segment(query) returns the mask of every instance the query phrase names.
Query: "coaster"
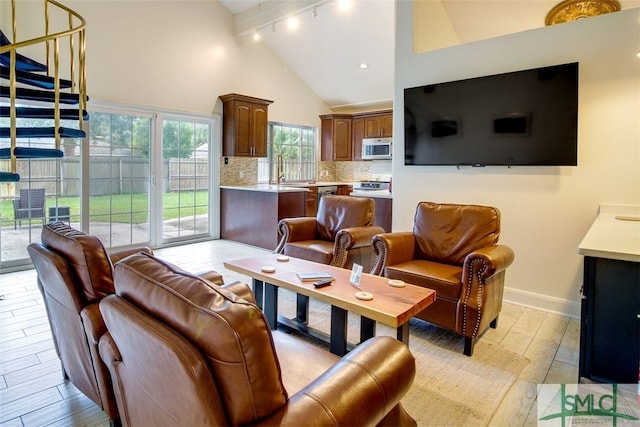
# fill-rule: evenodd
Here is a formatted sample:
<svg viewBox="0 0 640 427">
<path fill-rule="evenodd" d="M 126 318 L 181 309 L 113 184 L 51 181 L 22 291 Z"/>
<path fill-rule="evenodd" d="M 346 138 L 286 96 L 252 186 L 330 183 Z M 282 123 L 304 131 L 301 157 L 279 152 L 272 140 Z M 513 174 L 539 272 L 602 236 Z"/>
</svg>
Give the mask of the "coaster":
<svg viewBox="0 0 640 427">
<path fill-rule="evenodd" d="M 372 294 L 368 292 L 356 292 L 355 295 L 356 298 L 360 300 L 368 301 L 373 299 L 373 294 Z"/>
<path fill-rule="evenodd" d="M 406 285 L 404 281 L 396 279 L 392 279 L 388 280 L 388 285 L 393 287 L 400 288 L 405 287 L 405 285 Z"/>
<path fill-rule="evenodd" d="M 285 262 L 289 261 L 289 257 L 285 255 L 280 255 L 275 259 L 280 262 Z"/>
<path fill-rule="evenodd" d="M 263 266 L 262 268 L 261 266 L 261 271 L 267 273 L 272 273 L 276 271 L 275 267 L 271 266 Z"/>
</svg>

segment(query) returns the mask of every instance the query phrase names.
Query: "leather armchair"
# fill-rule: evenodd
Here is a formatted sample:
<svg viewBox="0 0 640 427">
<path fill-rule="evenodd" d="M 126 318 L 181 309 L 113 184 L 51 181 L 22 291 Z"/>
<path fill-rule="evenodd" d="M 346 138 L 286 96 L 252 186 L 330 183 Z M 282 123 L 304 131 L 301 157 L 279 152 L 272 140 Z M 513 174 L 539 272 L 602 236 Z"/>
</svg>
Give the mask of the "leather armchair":
<svg viewBox="0 0 640 427">
<path fill-rule="evenodd" d="M 134 253 L 143 252 L 151 254 L 150 248 L 141 247 L 124 250 L 109 254 L 103 244 L 97 237 L 88 235 L 61 222 L 55 222 L 43 226 L 40 243 L 31 243 L 27 249 L 37 273 L 37 282 L 44 299 L 56 351 L 60 359 L 64 375 L 84 394 L 99 406 L 106 414 L 112 422 L 118 419 L 119 415 L 109 373 L 99 355 L 98 346 L 100 337 L 107 331 L 98 304 L 102 298 L 115 292 L 113 278 L 113 264 Z M 222 277 L 214 272 L 209 272 L 207 278 L 222 284 Z"/>
<path fill-rule="evenodd" d="M 400 400 L 411 386 L 415 373 L 415 361 L 406 345 L 390 337 L 376 337 L 362 344 L 342 359 L 312 344 L 281 332 L 271 331 L 264 315 L 256 305 L 248 285 L 236 285 L 234 292 L 207 283 L 149 255 L 140 253 L 127 258 L 115 266 L 115 294 L 102 299 L 100 306 L 108 331 L 100 340 L 100 353 L 110 370 L 123 426 L 204 425 L 236 426 L 241 425 L 328 426 L 374 425 L 415 426 L 415 422 L 403 409 Z"/>
<path fill-rule="evenodd" d="M 416 209 L 413 231 L 382 234 L 373 237 L 373 245 L 377 260 L 371 273 L 436 290 L 436 301 L 416 317 L 465 336 L 464 354 L 471 357 L 476 339 L 490 326 L 495 328 L 502 305 L 505 271 L 514 260 L 514 253 L 508 246 L 498 244 L 500 232 L 500 212 L 497 208 L 474 205 L 438 204 L 430 202 L 420 202 Z"/>
<path fill-rule="evenodd" d="M 344 268 L 351 268 L 354 262 L 363 265 L 365 271 L 369 271 L 373 265 L 375 258 L 371 244 L 373 235 L 384 232 L 384 228 L 373 225 L 375 205 L 374 199 L 335 195 L 321 197 L 316 217 L 285 218 L 279 221 L 278 230 L 281 237 L 275 252 L 285 254 L 293 257 Z"/>
</svg>

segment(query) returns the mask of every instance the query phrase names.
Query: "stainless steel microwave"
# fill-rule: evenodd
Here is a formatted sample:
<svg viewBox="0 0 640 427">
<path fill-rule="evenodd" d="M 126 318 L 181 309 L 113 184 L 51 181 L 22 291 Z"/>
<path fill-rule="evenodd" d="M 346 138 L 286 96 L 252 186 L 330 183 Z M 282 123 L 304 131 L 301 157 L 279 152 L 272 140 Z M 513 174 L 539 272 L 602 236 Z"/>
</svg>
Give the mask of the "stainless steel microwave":
<svg viewBox="0 0 640 427">
<path fill-rule="evenodd" d="M 392 159 L 392 138 L 364 138 L 362 141 L 362 160 L 367 160 Z"/>
</svg>

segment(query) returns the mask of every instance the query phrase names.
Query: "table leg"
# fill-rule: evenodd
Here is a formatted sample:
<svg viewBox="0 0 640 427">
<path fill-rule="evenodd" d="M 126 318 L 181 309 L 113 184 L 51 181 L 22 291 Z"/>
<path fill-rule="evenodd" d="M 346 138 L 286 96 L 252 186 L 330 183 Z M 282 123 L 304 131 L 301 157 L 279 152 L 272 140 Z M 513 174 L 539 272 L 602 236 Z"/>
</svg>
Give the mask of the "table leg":
<svg viewBox="0 0 640 427">
<path fill-rule="evenodd" d="M 406 344 L 408 347 L 409 343 L 409 332 L 410 326 L 409 322 L 406 322 L 406 323 L 402 325 L 397 328 L 397 339 L 402 342 Z"/>
<path fill-rule="evenodd" d="M 271 328 L 273 330 L 277 329 L 278 319 L 278 287 L 268 283 L 264 283 L 264 306 L 263 310 Z"/>
<path fill-rule="evenodd" d="M 348 314 L 347 310 L 335 306 L 331 306 L 331 321 L 330 344 L 330 349 L 331 353 L 341 356 L 345 355 L 347 352 L 347 318 Z"/>
<path fill-rule="evenodd" d="M 300 294 L 296 294 L 296 321 L 302 324 L 307 324 L 309 315 L 309 297 L 305 295 Z"/>
<path fill-rule="evenodd" d="M 260 280 L 256 279 L 253 279 L 253 289 L 254 297 L 256 301 L 256 305 L 262 310 L 263 309 L 264 301 L 263 302 L 264 294 L 264 282 Z"/>
<path fill-rule="evenodd" d="M 375 336 L 376 328 L 376 322 L 368 317 L 361 316 L 360 329 L 360 343 L 362 343 L 368 339 Z"/>
</svg>

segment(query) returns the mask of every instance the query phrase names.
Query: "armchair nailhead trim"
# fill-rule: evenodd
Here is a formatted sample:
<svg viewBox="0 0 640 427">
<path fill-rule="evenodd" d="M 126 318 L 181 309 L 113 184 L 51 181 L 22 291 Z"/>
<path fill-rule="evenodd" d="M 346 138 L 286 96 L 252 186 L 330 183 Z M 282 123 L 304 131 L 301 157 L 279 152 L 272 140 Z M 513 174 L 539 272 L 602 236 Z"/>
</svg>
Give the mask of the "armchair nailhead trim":
<svg viewBox="0 0 640 427">
<path fill-rule="evenodd" d="M 347 260 L 347 251 L 343 248 L 352 246 L 351 236 L 346 233 L 340 236 L 338 241 L 336 245 L 334 257 L 333 261 L 331 265 L 340 267 L 342 268 L 346 264 Z"/>
<path fill-rule="evenodd" d="M 484 259 L 478 259 L 482 264 L 482 268 L 477 273 L 478 277 L 479 287 L 477 294 L 477 304 L 478 310 L 473 332 L 471 336 L 474 339 L 477 335 L 482 313 L 482 298 L 484 291 L 484 282 L 481 277 L 483 272 L 487 269 L 488 265 Z M 471 287 L 473 280 L 473 268 L 475 262 L 471 262 L 469 271 L 468 284 L 463 303 L 463 314 L 462 335 L 466 336 L 467 320 L 467 304 L 470 297 Z"/>
<path fill-rule="evenodd" d="M 388 255 L 386 246 L 382 240 L 377 240 L 374 236 L 373 243 L 373 249 L 376 256 L 376 261 L 371 272 L 371 274 L 379 275 L 384 276 L 384 268 L 387 264 L 387 259 Z"/>
</svg>

